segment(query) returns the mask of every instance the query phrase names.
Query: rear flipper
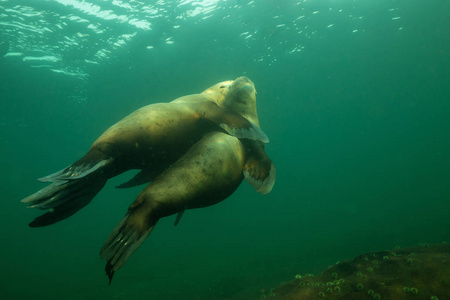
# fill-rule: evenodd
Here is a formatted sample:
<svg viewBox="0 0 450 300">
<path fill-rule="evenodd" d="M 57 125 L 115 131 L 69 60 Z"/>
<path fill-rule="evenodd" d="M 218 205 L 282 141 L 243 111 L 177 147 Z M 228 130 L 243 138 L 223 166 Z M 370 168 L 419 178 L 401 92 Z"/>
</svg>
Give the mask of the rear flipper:
<svg viewBox="0 0 450 300">
<path fill-rule="evenodd" d="M 37 208 L 43 210 L 49 209 L 48 212 L 34 219 L 29 225 L 31 227 L 40 227 L 50 225 L 69 217 L 88 204 L 101 189 L 107 181 L 94 181 L 86 179 L 68 180 L 67 181 L 55 182 L 24 199 L 21 202 L 29 204 L 28 208 Z"/>
<path fill-rule="evenodd" d="M 107 263 L 105 268 L 106 274 L 109 279 L 109 285 L 111 282 L 115 271 L 116 271 L 124 265 L 129 258 L 144 241 L 153 229 L 157 222 L 157 221 L 147 223 L 148 219 L 141 214 L 130 214 L 130 211 L 118 224 L 116 227 L 111 233 L 101 248 L 100 255 L 102 259 L 107 260 Z"/>
<path fill-rule="evenodd" d="M 138 173 L 130 180 L 115 187 L 120 189 L 124 188 L 128 188 L 144 184 L 149 182 L 153 179 L 158 175 L 154 170 L 143 169 Z M 158 171 L 158 170 L 159 169 L 155 170 Z"/>
<path fill-rule="evenodd" d="M 102 188 L 106 182 L 108 178 L 105 173 L 106 168 L 112 161 L 112 159 L 98 159 L 100 158 L 98 153 L 89 152 L 87 155 L 72 165 L 58 172 L 43 178 L 39 180 L 53 183 L 20 201 L 27 204 L 29 208 L 36 208 L 50 211 L 38 217 L 28 225 L 32 227 L 38 227 L 50 225 L 69 217 L 88 204 Z M 89 162 L 92 157 L 96 159 Z"/>
<path fill-rule="evenodd" d="M 82 159 L 64 169 L 55 173 L 39 179 L 38 180 L 42 182 L 56 182 L 60 183 L 62 182 L 66 182 L 70 180 L 80 179 L 85 177 L 104 167 L 110 163 L 111 159 L 108 160 L 106 159 L 95 162 L 84 163 Z"/>
</svg>

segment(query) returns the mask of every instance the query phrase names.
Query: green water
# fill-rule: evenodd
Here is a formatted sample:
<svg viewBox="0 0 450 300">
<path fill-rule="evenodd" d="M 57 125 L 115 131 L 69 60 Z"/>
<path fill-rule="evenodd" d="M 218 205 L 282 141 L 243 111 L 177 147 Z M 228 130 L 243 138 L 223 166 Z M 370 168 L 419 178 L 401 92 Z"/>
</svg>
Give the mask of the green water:
<svg viewBox="0 0 450 300">
<path fill-rule="evenodd" d="M 183 6 L 166 4 L 168 18 L 155 19 L 151 30 L 129 28 L 113 21 L 94 19 L 91 14 L 49 0 L 40 6 L 31 0 L 21 4 L 47 13 L 43 18 L 50 24 L 60 22 L 60 17 L 73 14 L 110 27 L 103 33 L 111 36 L 136 32 L 134 37 L 94 64 L 83 61 L 94 59 L 96 41 L 107 41 L 100 34 L 63 51 L 62 38 L 87 30 L 84 23 L 71 23 L 61 31 L 44 32 L 41 40 L 25 27 L 9 26 L 25 21 L 15 18 L 16 2 L 0 1 L 2 40 L 16 56 L 7 54 L 0 58 L 0 167 L 2 204 L 0 211 L 0 298 L 8 299 L 258 299 L 261 292 L 293 278 L 295 274 L 317 273 L 333 263 L 367 252 L 450 240 L 450 41 L 450 6 L 444 1 L 309 1 L 261 2 L 221 1 L 222 9 L 210 18 L 186 17 L 178 31 L 172 28 Z M 88 206 L 67 220 L 45 228 L 29 228 L 26 224 L 39 214 L 18 201 L 46 185 L 35 180 L 65 167 L 83 155 L 106 128 L 141 106 L 199 92 L 219 81 L 235 78 L 244 74 L 256 83 L 259 120 L 271 142 L 265 148 L 277 167 L 276 185 L 267 197 L 256 193 L 245 181 L 228 200 L 208 208 L 187 211 L 177 228 L 173 226 L 175 216 L 161 220 L 144 244 L 115 276 L 109 288 L 99 251 L 103 242 L 143 187 L 119 191 L 113 187 L 135 175 L 129 172 L 111 180 Z M 23 57 L 43 55 L 31 46 L 33 38 L 36 46 L 51 45 L 59 61 L 48 68 Z M 82 68 L 83 77 L 51 71 Z M 50 11 L 57 11 L 59 17 L 52 20 Z M 40 25 L 30 16 L 29 26 Z M 170 36 L 175 43 L 166 43 Z"/>
</svg>

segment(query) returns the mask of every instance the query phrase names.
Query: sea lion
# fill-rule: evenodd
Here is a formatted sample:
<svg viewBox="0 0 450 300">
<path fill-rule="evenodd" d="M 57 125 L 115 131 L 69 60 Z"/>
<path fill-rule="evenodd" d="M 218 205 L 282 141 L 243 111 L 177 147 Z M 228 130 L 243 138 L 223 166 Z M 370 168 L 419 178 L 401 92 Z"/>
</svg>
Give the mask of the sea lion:
<svg viewBox="0 0 450 300">
<path fill-rule="evenodd" d="M 144 170 L 129 182 L 121 187 L 126 187 L 148 182 L 176 161 L 194 144 L 205 134 L 212 131 L 224 131 L 239 138 L 253 139 L 268 143 L 268 138 L 259 127 L 237 113 L 233 109 L 229 104 L 222 103 L 233 81 L 227 81 L 216 84 L 200 94 L 189 95 L 176 99 L 169 103 L 160 103 L 148 105 L 137 110 L 106 130 L 93 144 L 87 154 L 67 168 L 38 180 L 53 183 L 48 186 L 22 200 L 29 207 L 49 211 L 34 219 L 29 225 L 33 227 L 47 226 L 69 217 L 89 203 L 105 184 L 107 180 L 130 169 L 139 169 Z"/>
<path fill-rule="evenodd" d="M 185 210 L 210 206 L 224 200 L 232 194 L 240 184 L 245 176 L 250 183 L 258 182 L 254 187 L 268 193 L 272 189 L 275 178 L 275 167 L 264 151 L 262 143 L 258 141 L 239 139 L 221 132 L 210 132 L 205 135 L 175 163 L 155 178 L 138 196 L 134 202 L 129 208 L 125 218 L 121 220 L 106 240 L 100 252 L 101 257 L 107 261 L 105 270 L 110 283 L 115 271 L 122 267 L 135 250 L 141 245 L 161 218 L 178 213 L 175 225 L 179 222 L 181 217 Z M 256 105 L 251 109 L 252 103 L 256 104 L 255 97 L 256 92 L 252 83 L 246 83 L 239 86 L 233 84 L 225 100 L 234 103 L 242 103 L 240 115 L 248 110 L 247 115 L 251 115 L 255 124 L 259 124 L 256 112 Z"/>
</svg>

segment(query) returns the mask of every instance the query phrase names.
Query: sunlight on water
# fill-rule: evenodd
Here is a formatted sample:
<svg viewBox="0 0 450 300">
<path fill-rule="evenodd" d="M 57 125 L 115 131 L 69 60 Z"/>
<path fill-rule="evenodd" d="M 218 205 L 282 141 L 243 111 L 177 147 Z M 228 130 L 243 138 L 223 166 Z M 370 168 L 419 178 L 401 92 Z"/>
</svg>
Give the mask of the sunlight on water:
<svg viewBox="0 0 450 300">
<path fill-rule="evenodd" d="M 147 49 L 160 48 L 164 45 L 182 45 L 177 43 L 180 36 L 174 30 L 181 32 L 193 22 L 199 31 L 212 25 L 219 27 L 222 33 L 219 38 L 229 38 L 232 45 L 241 39 L 253 54 L 253 61 L 270 65 L 278 61 L 273 53 L 279 51 L 297 56 L 312 40 L 325 38 L 330 30 L 337 30 L 352 33 L 364 33 L 367 20 L 371 8 L 366 6 L 365 1 L 346 1 L 332 2 L 325 5 L 320 1 L 297 1 L 275 2 L 268 4 L 255 1 L 241 2 L 210 0 L 195 1 L 191 0 L 144 2 L 134 0 L 128 1 L 113 0 L 108 1 L 55 0 L 51 2 L 30 2 L 28 7 L 12 0 L 2 0 L 0 8 L 0 24 L 2 40 L 8 41 L 9 51 L 4 56 L 11 59 L 22 55 L 22 61 L 33 66 L 44 67 L 38 61 L 46 61 L 52 70 L 59 73 L 82 78 L 89 77 L 86 69 L 89 65 L 100 64 L 116 59 L 118 50 L 126 48 L 132 40 L 141 38 L 142 34 L 155 31 L 155 38 L 147 42 Z M 400 31 L 405 28 L 398 8 L 388 7 L 385 14 L 393 14 L 388 18 Z M 41 58 L 35 52 L 40 52 Z"/>
<path fill-rule="evenodd" d="M 2 244 L 1 299 L 66 300 L 128 299 L 189 300 L 222 300 L 283 299 L 279 284 L 300 288 L 295 274 L 329 274 L 327 266 L 369 253 L 423 243 L 438 243 L 450 237 L 450 155 L 450 85 L 450 43 L 447 1 L 337 0 L 0 0 L 0 107 L 2 202 L 0 213 Z M 26 224 L 42 213 L 18 202 L 47 185 L 35 179 L 51 174 L 90 153 L 94 158 L 143 152 L 145 126 L 128 125 L 141 123 L 144 114 L 131 113 L 149 104 L 164 103 L 182 96 L 201 92 L 213 84 L 245 74 L 256 84 L 261 129 L 271 138 L 264 148 L 277 167 L 277 184 L 268 196 L 257 194 L 245 180 L 227 201 L 207 208 L 188 210 L 180 224 L 174 228 L 175 216 L 161 220 L 151 237 L 115 277 L 111 287 L 104 275 L 105 263 L 98 254 L 102 244 L 146 185 L 125 189 L 114 188 L 137 175 L 137 170 L 111 180 L 85 209 L 56 225 L 36 230 Z M 176 126 L 185 112 L 175 114 L 164 104 L 154 106 L 155 114 L 144 115 L 158 124 L 165 120 Z M 117 127 L 118 145 L 106 143 L 91 151 L 91 146 L 106 129 L 129 114 L 129 117 Z M 205 130 L 214 130 L 214 124 L 196 117 L 195 136 Z M 176 195 L 190 173 L 186 172 L 169 183 Z M 148 148 L 161 156 L 161 169 L 166 157 L 174 155 L 166 146 Z M 413 286 L 409 268 L 404 282 L 398 281 L 400 288 Z M 179 135 L 165 132 L 160 143 L 170 143 Z M 84 181 L 101 182 L 102 172 L 94 172 Z M 358 291 L 339 287 L 326 297 Z M 195 142 L 183 127 L 180 131 L 188 146 Z M 153 165 L 145 164 L 143 175 L 154 176 Z M 69 201 L 86 194 L 67 191 Z M 258 153 L 252 153 L 245 165 L 252 164 Z M 206 117 L 216 115 L 208 111 L 215 103 L 207 103 Z M 414 257 L 408 267 L 423 265 Z M 425 299 L 424 282 L 417 297 Z M 211 193 L 207 187 L 203 198 L 207 203 Z M 197 160 L 197 167 L 205 169 L 204 159 Z M 123 168 L 104 170 L 113 175 Z M 220 157 L 217 163 L 226 163 L 228 157 Z M 374 273 L 379 265 L 370 260 Z M 208 100 L 197 96 L 182 99 Z M 142 134 L 143 141 L 131 141 Z M 251 148 L 253 142 L 242 141 Z M 383 294 L 381 299 L 394 299 Z"/>
</svg>

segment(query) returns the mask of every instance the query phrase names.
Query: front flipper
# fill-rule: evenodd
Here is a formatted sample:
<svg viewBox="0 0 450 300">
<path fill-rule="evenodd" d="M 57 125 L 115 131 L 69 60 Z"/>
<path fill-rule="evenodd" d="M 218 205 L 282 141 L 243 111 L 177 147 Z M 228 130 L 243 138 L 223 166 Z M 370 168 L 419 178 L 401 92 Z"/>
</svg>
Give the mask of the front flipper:
<svg viewBox="0 0 450 300">
<path fill-rule="evenodd" d="M 247 182 L 255 188 L 256 192 L 261 192 L 264 196 L 270 193 L 273 187 L 275 182 L 276 172 L 275 167 L 273 163 L 271 163 L 269 169 L 264 162 L 260 162 L 253 165 L 247 166 L 244 170 L 244 175 Z"/>
<path fill-rule="evenodd" d="M 254 187 L 256 191 L 261 193 L 264 195 L 270 193 L 275 183 L 276 171 L 274 164 L 264 151 L 264 146 L 261 142 L 255 141 L 247 141 L 249 140 L 243 142 L 245 146 L 247 153 L 247 159 L 245 164 L 243 173 L 248 183 Z"/>
<path fill-rule="evenodd" d="M 210 102 L 201 103 L 205 108 L 200 117 L 213 123 L 219 126 L 227 132 L 227 133 L 240 139 L 258 140 L 264 143 L 268 143 L 269 140 L 266 134 L 257 126 L 245 118 L 238 114 L 232 111 L 225 108 L 221 108 L 214 103 Z"/>
</svg>

